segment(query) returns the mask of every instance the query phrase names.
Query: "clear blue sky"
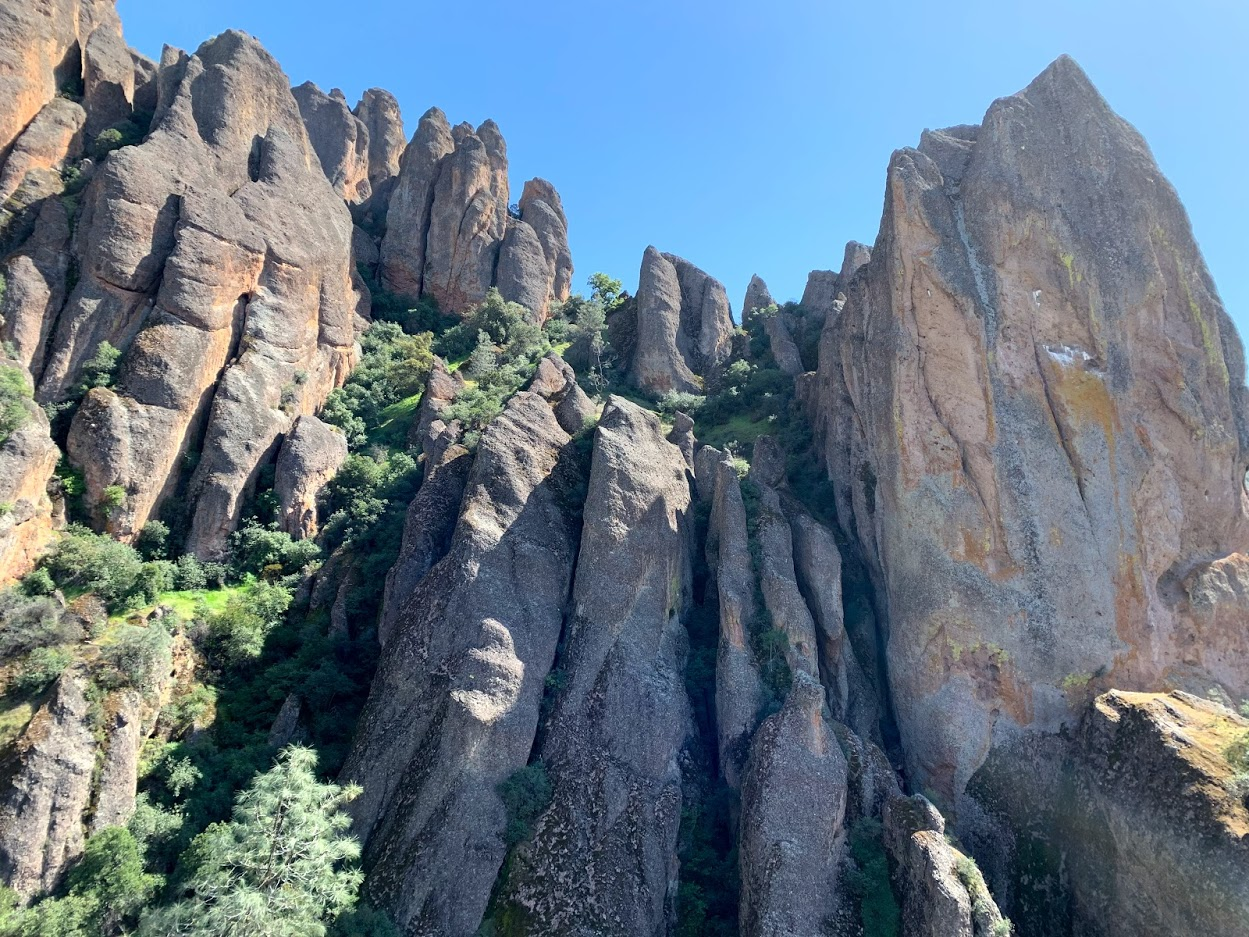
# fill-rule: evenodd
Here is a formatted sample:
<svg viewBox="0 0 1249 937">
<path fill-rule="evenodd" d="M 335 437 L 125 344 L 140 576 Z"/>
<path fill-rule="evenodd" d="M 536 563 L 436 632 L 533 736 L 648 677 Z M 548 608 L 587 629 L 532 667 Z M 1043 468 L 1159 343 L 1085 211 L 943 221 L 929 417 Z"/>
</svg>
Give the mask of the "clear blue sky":
<svg viewBox="0 0 1249 937">
<path fill-rule="evenodd" d="M 437 104 L 455 122 L 495 118 L 508 141 L 513 192 L 535 174 L 555 183 L 567 208 L 578 285 L 594 270 L 608 271 L 633 288 L 646 244 L 687 257 L 725 283 L 736 312 L 752 272 L 762 275 L 780 301 L 800 296 L 809 269 L 838 267 L 845 240 L 874 241 L 882 208 L 884 176 L 891 150 L 916 143 L 923 128 L 979 121 L 992 99 L 1018 91 L 1061 52 L 1075 56 L 1115 109 L 1144 132 L 1163 170 L 1180 192 L 1222 297 L 1244 335 L 1249 335 L 1249 172 L 1249 4 L 1244 0 L 1054 0 L 1019 4 L 1008 0 L 845 2 L 839 0 L 472 0 L 118 0 L 130 44 L 156 58 L 164 42 L 189 49 L 228 27 L 256 35 L 281 62 L 292 82 L 342 88 L 352 103 L 371 85 L 390 89 L 401 103 L 409 136 L 424 109 Z"/>
</svg>

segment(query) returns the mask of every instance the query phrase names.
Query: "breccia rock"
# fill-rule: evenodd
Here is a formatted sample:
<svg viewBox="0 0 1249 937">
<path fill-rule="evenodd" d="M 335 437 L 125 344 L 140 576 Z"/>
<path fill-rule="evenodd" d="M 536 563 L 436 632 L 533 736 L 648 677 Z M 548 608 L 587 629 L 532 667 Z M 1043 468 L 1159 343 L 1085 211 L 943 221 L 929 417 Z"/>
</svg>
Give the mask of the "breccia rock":
<svg viewBox="0 0 1249 937">
<path fill-rule="evenodd" d="M 344 434 L 310 414 L 298 418 L 282 443 L 276 465 L 274 491 L 279 500 L 281 528 L 297 540 L 314 537 L 318 531 L 317 512 L 317 496 L 346 460 L 348 455 L 348 446 Z"/>
<path fill-rule="evenodd" d="M 135 63 L 118 27 L 114 24 L 106 22 L 96 27 L 91 33 L 82 49 L 83 105 L 87 113 L 86 133 L 88 140 L 94 140 L 99 133 L 128 119 L 134 111 L 135 81 Z"/>
<path fill-rule="evenodd" d="M 774 308 L 776 304 L 765 282 L 755 274 L 748 285 L 742 307 L 743 323 L 757 317 L 762 317 L 764 330 L 769 339 L 771 353 L 777 365 L 783 372 L 792 377 L 802 373 L 804 369 L 798 347 L 794 340 L 788 319 L 784 313 Z"/>
<path fill-rule="evenodd" d="M 392 628 L 343 776 L 363 785 L 364 793 L 351 806 L 356 832 L 364 842 L 369 900 L 390 911 L 403 933 L 469 937 L 477 931 L 505 853 L 506 810 L 495 788 L 527 763 L 534 741 L 545 679 L 554 658 L 573 571 L 577 533 L 570 501 L 582 483 L 568 435 L 559 426 L 549 405 L 534 393 L 518 393 L 482 435 L 450 548 L 407 597 L 391 593 L 403 607 Z"/>
<path fill-rule="evenodd" d="M 628 367 L 628 380 L 639 389 L 658 394 L 674 391 L 696 393 L 702 391 L 704 379 L 710 376 L 726 361 L 731 348 L 733 325 L 730 308 L 723 286 L 692 264 L 674 255 L 661 253 L 653 247 L 647 247 L 642 261 L 635 310 L 636 341 Z"/>
<path fill-rule="evenodd" d="M 70 865 L 81 853 L 85 843 L 82 815 L 89 802 L 97 746 L 88 721 L 87 674 L 72 668 L 58 677 L 46 702 L 38 709 L 14 746 L 7 752 L 0 773 L 5 782 L 0 787 L 0 878 L 24 900 L 55 888 Z"/>
<path fill-rule="evenodd" d="M 502 906 L 520 908 L 536 932 L 553 935 L 578 934 L 660 935 L 666 933 L 676 895 L 678 831 L 682 804 L 680 755 L 693 729 L 683 680 L 688 640 L 682 618 L 689 604 L 691 583 L 691 500 L 686 462 L 677 447 L 666 441 L 657 415 L 619 397 L 610 397 L 597 426 L 570 619 L 559 666 L 563 676 L 540 755 L 553 789 L 553 802 L 534 825 L 531 838 L 514 853 Z"/>
<path fill-rule="evenodd" d="M 465 380 L 458 370 L 454 372 L 449 370 L 445 360 L 438 356 L 434 356 L 431 368 L 411 432 L 410 441 L 419 445 L 423 445 L 434 422 L 438 420 L 443 410 L 453 402 L 458 394 L 465 386 Z"/>
<path fill-rule="evenodd" d="M 1057 761 L 1036 756 L 1035 740 L 1075 727 L 1087 696 L 1107 687 L 1220 686 L 1233 698 L 1249 696 L 1249 664 L 1238 641 L 1221 664 L 1188 650 L 1182 583 L 1197 566 L 1244 551 L 1249 541 L 1243 483 L 1248 458 L 1243 350 L 1205 269 L 1181 205 L 1137 133 L 1113 113 L 1074 62 L 1061 57 L 1021 93 L 993 103 L 980 126 L 926 134 L 919 148 L 895 152 L 889 167 L 885 214 L 872 258 L 850 281 L 847 306 L 825 334 L 820 353 L 820 429 L 844 532 L 866 560 L 888 620 L 888 673 L 909 778 L 951 803 L 961 832 L 986 823 L 982 810 L 1005 787 L 1032 784 Z M 1026 817 L 990 820 L 1015 828 Z M 984 834 L 1000 844 L 1010 833 Z"/>
<path fill-rule="evenodd" d="M 741 934 L 745 937 L 770 937 L 782 934 L 797 937 L 820 937 L 827 933 L 826 924 L 838 905 L 839 869 L 844 841 L 843 826 L 847 797 L 847 762 L 825 714 L 823 688 L 813 676 L 798 671 L 781 710 L 768 718 L 755 734 L 743 782 L 740 845 L 741 879 Z"/>
<path fill-rule="evenodd" d="M 830 324 L 833 317 L 841 311 L 846 291 L 854 274 L 871 259 L 871 248 L 856 241 L 851 241 L 846 244 L 842 265 L 839 271 L 819 270 L 810 272 L 800 305 L 822 325 Z"/>
<path fill-rule="evenodd" d="M 358 204 L 367 200 L 372 193 L 370 170 L 370 138 L 368 128 L 350 109 L 342 92 L 334 88 L 328 95 L 310 81 L 291 89 L 313 147 L 324 172 L 337 194 L 351 204 Z"/>
<path fill-rule="evenodd" d="M 185 453 L 202 452 L 195 474 L 186 483 L 185 505 L 192 523 L 187 547 L 205 558 L 221 552 L 260 463 L 270 457 L 297 415 L 317 410 L 332 388 L 342 382 L 354 361 L 356 316 L 364 299 L 355 288 L 349 213 L 320 172 L 287 80 L 271 57 L 250 36 L 229 31 L 204 44 L 193 57 L 166 56 L 158 121 L 143 144 L 111 153 L 85 193 L 74 243 L 83 273 L 58 322 L 40 384 L 40 398 L 54 401 L 68 394 L 84 361 L 105 341 L 127 350 L 114 388 L 92 390 L 75 418 L 69 441 L 70 456 L 87 470 L 88 504 L 99 504 L 103 488 L 114 484 L 126 489 L 126 501 L 103 522 L 121 538 L 135 534 L 182 482 Z"/>
</svg>

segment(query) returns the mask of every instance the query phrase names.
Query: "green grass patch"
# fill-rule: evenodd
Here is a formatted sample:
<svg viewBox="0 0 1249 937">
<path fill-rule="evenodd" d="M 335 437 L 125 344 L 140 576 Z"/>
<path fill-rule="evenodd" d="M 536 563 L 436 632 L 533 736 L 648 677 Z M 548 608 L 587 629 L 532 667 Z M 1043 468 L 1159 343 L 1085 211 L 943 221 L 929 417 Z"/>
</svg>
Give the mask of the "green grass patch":
<svg viewBox="0 0 1249 937">
<path fill-rule="evenodd" d="M 380 413 L 377 427 L 368 434 L 370 442 L 392 449 L 405 449 L 408 435 L 419 409 L 422 393 L 417 393 L 400 400 L 382 409 Z"/>
<path fill-rule="evenodd" d="M 27 698 L 19 701 L 12 699 L 10 694 L 0 699 L 0 751 L 15 742 L 32 718 L 34 713 L 33 703 Z"/>
<path fill-rule="evenodd" d="M 248 584 L 209 590 L 196 590 L 172 591 L 159 594 L 155 602 L 136 612 L 121 616 L 114 616 L 113 621 L 123 621 L 134 615 L 145 616 L 160 606 L 172 608 L 177 615 L 184 620 L 192 620 L 196 615 L 198 610 L 203 609 L 212 614 L 221 613 L 232 596 L 245 594 L 251 588 Z"/>
<path fill-rule="evenodd" d="M 695 416 L 695 433 L 701 442 L 721 449 L 732 443 L 735 451 L 748 456 L 755 441 L 760 436 L 776 430 L 774 424 L 766 419 L 756 419 L 749 413 L 736 413 L 723 422 L 705 424 Z"/>
</svg>

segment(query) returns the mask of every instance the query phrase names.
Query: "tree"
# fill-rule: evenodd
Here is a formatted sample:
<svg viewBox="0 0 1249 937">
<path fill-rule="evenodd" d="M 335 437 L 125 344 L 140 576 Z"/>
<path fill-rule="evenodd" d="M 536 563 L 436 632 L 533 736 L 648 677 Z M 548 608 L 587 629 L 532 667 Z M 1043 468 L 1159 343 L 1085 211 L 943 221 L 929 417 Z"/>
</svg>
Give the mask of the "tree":
<svg viewBox="0 0 1249 937">
<path fill-rule="evenodd" d="M 111 386 L 120 360 L 121 354 L 120 350 L 107 341 L 103 341 L 97 347 L 92 357 L 85 362 L 82 367 L 82 380 L 81 385 L 83 393 L 93 388 Z"/>
<path fill-rule="evenodd" d="M 587 282 L 591 289 L 591 298 L 598 301 L 606 311 L 611 311 L 623 301 L 623 285 L 621 280 L 613 278 L 604 273 L 596 272 L 589 277 Z"/>
<path fill-rule="evenodd" d="M 497 356 L 494 350 L 492 337 L 483 330 L 478 333 L 477 343 L 468 361 L 466 370 L 473 378 L 480 378 L 490 373 L 497 366 Z"/>
<path fill-rule="evenodd" d="M 168 525 L 159 520 L 149 520 L 142 527 L 135 541 L 135 547 L 145 560 L 157 560 L 165 558 L 170 531 Z"/>
<path fill-rule="evenodd" d="M 330 923 L 354 906 L 363 875 L 353 864 L 360 854 L 360 844 L 347 832 L 351 821 L 341 808 L 360 793 L 358 787 L 319 782 L 315 776 L 316 754 L 312 749 L 292 745 L 281 752 L 273 769 L 258 776 L 236 800 L 231 821 L 215 824 L 195 839 L 187 854 L 193 867 L 187 882 L 187 896 L 169 908 L 145 915 L 139 933 L 151 937 L 324 937 Z"/>
</svg>

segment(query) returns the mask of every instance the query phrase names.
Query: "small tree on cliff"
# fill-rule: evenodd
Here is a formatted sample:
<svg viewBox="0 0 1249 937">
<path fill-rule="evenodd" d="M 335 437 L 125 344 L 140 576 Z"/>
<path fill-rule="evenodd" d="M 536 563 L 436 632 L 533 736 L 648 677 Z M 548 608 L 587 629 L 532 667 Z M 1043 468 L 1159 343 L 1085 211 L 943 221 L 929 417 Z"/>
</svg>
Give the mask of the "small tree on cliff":
<svg viewBox="0 0 1249 937">
<path fill-rule="evenodd" d="M 145 917 L 140 933 L 152 937 L 178 934 L 193 937 L 324 937 L 331 922 L 354 906 L 363 874 L 353 866 L 361 851 L 358 842 L 346 832 L 351 821 L 341 808 L 359 793 L 358 787 L 320 783 L 315 776 L 316 752 L 293 745 L 283 750 L 272 770 L 258 776 L 236 801 L 231 822 L 214 824 L 196 839 L 183 859 L 194 867 L 187 883 L 188 896 L 171 907 Z"/>
</svg>

